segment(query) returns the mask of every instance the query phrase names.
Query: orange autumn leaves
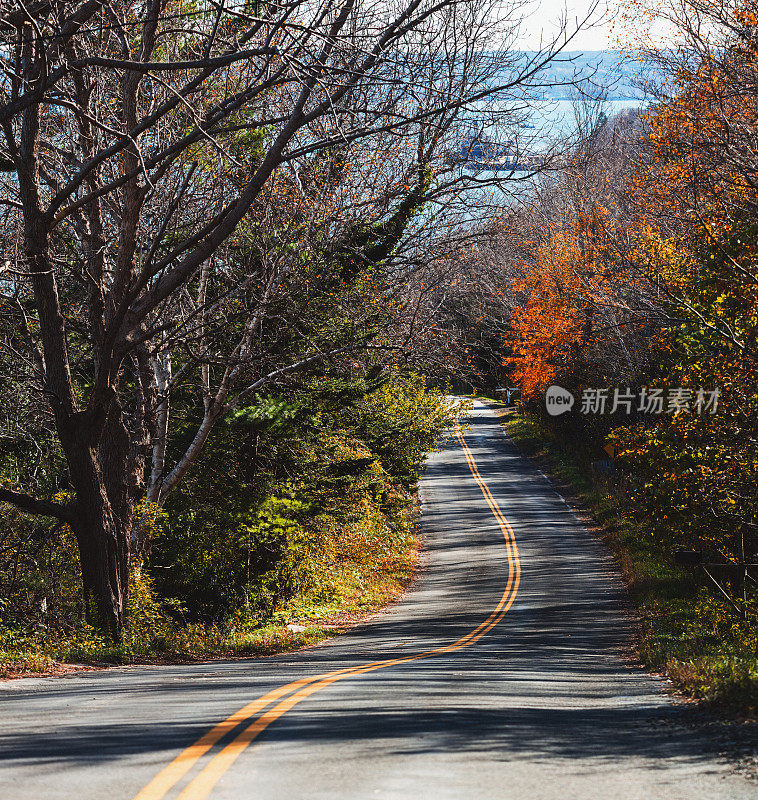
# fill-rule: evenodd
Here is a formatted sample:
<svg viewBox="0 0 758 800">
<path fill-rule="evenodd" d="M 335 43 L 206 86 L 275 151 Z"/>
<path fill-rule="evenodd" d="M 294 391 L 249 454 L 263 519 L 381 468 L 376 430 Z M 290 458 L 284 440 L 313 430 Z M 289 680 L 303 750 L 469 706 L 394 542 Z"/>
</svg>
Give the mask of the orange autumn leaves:
<svg viewBox="0 0 758 800">
<path fill-rule="evenodd" d="M 505 340 L 511 354 L 504 359 L 504 364 L 510 367 L 512 380 L 521 388 L 522 397 L 527 400 L 538 396 L 551 384 L 566 378 L 585 349 L 594 343 L 596 320 L 602 325 L 603 308 L 612 302 L 617 293 L 603 260 L 607 256 L 608 238 L 605 229 L 606 215 L 603 209 L 596 207 L 588 212 L 581 212 L 570 222 L 555 226 L 547 232 L 534 232 L 535 238 L 527 249 L 528 255 L 517 266 L 520 276 L 513 287 L 522 300 L 511 311 L 510 331 Z"/>
<path fill-rule="evenodd" d="M 524 305 L 513 310 L 511 321 L 512 331 L 509 342 L 513 354 L 505 360 L 505 364 L 513 368 L 512 379 L 520 388 L 524 399 L 532 398 L 558 379 L 564 368 L 569 364 L 572 355 L 581 339 L 583 325 L 580 310 L 576 307 L 577 277 L 572 268 L 572 243 L 566 241 L 563 235 L 559 234 L 539 247 L 535 255 L 535 268 L 526 269 L 514 288 L 525 295 Z"/>
<path fill-rule="evenodd" d="M 504 363 L 526 399 L 537 397 L 550 383 L 625 382 L 642 377 L 652 353 L 669 339 L 664 310 L 673 304 L 672 316 L 679 317 L 687 309 L 678 302 L 703 272 L 702 250 L 722 241 L 722 237 L 754 220 L 758 206 L 755 160 L 755 133 L 758 123 L 758 1 L 736 2 L 729 17 L 726 7 L 700 15 L 721 31 L 718 48 L 701 38 L 696 16 L 682 32 L 683 40 L 694 44 L 681 50 L 657 51 L 653 58 L 664 80 L 655 103 L 625 141 L 616 157 L 625 162 L 624 170 L 606 170 L 610 180 L 603 187 L 600 168 L 581 169 L 581 156 L 558 178 L 557 200 L 549 207 L 550 221 L 542 226 L 532 225 L 523 237 L 514 305 L 506 338 Z M 713 281 L 723 283 L 721 306 L 698 310 L 715 329 L 721 328 L 725 304 L 743 305 L 754 274 L 728 259 L 716 274 L 717 246 L 707 265 Z M 617 141 L 612 119 L 605 141 L 601 135 L 596 141 L 611 152 Z"/>
<path fill-rule="evenodd" d="M 639 165 L 634 178 L 634 190 L 642 191 L 654 210 L 698 221 L 704 214 L 729 216 L 732 209 L 755 204 L 755 131 L 758 126 L 758 97 L 755 88 L 758 77 L 758 2 L 747 0 L 713 10 L 711 36 L 704 36 L 691 20 L 690 30 L 682 32 L 688 44 L 660 64 L 667 75 L 666 92 L 648 115 L 650 151 L 647 163 Z"/>
</svg>

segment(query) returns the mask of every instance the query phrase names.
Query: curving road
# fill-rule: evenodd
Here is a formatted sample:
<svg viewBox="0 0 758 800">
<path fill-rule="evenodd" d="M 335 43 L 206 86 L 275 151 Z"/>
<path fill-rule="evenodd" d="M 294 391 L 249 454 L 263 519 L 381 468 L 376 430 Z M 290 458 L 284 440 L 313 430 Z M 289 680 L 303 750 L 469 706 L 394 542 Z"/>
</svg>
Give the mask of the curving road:
<svg viewBox="0 0 758 800">
<path fill-rule="evenodd" d="M 0 798 L 15 800 L 177 800 L 291 800 L 501 800 L 512 798 L 535 800 L 678 800 L 756 800 L 758 786 L 731 772 L 704 731 L 689 725 L 686 707 L 666 696 L 661 682 L 627 665 L 621 654 L 631 635 L 622 589 L 607 555 L 580 525 L 547 482 L 505 437 L 494 410 L 478 402 L 462 435 L 452 430 L 430 459 L 422 482 L 424 551 L 422 571 L 404 601 L 331 643 L 277 658 L 171 667 L 121 669 L 54 679 L 27 679 L 0 684 Z"/>
</svg>

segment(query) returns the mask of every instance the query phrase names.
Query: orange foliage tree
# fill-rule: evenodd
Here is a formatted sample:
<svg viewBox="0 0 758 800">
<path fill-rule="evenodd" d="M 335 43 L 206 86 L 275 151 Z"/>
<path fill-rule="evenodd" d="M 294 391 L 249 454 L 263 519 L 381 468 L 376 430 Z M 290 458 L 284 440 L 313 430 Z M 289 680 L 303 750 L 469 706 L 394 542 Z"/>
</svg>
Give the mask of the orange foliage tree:
<svg viewBox="0 0 758 800">
<path fill-rule="evenodd" d="M 632 380 L 638 370 L 626 338 L 636 325 L 635 311 L 630 304 L 631 296 L 637 290 L 634 279 L 623 270 L 621 260 L 609 233 L 610 213 L 598 203 L 586 210 L 580 210 L 569 219 L 556 222 L 545 231 L 532 230 L 533 243 L 518 264 L 519 276 L 514 286 L 518 299 L 511 313 L 510 328 L 504 340 L 510 353 L 504 359 L 525 400 L 536 399 L 551 383 L 560 382 L 575 389 L 591 380 L 603 386 L 610 371 Z"/>
<path fill-rule="evenodd" d="M 595 283 L 597 277 L 592 264 L 587 262 L 570 231 L 558 230 L 536 246 L 529 262 L 520 265 L 521 276 L 514 288 L 524 296 L 523 304 L 514 308 L 511 319 L 511 331 L 507 337 L 512 353 L 504 362 L 513 368 L 512 377 L 521 389 L 522 397 L 529 400 L 540 394 L 551 384 L 566 377 L 568 372 L 572 371 L 577 354 L 586 343 L 592 322 L 593 309 L 586 292 L 587 284 Z"/>
</svg>

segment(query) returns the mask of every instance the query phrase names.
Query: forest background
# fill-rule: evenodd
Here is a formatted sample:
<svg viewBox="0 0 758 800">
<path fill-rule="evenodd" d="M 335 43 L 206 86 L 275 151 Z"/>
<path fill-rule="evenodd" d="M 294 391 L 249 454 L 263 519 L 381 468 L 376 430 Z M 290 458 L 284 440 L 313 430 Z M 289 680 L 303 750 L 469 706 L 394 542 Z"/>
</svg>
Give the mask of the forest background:
<svg viewBox="0 0 758 800">
<path fill-rule="evenodd" d="M 758 314 L 758 231 L 756 227 L 758 8 L 754 2 L 684 3 L 633 11 L 627 30 L 661 17 L 675 34 L 665 49 L 641 38 L 629 55 L 647 66 L 647 108 L 611 114 L 602 100 L 611 90 L 573 72 L 568 29 L 539 53 L 508 49 L 518 26 L 492 3 L 415 1 L 384 11 L 357 3 L 324 3 L 293 23 L 294 6 L 188 4 L 53 3 L 37 10 L 3 9 L 3 263 L 0 275 L 0 659 L 6 674 L 53 669 L 61 662 L 178 658 L 270 652 L 316 640 L 355 615 L 381 606 L 401 591 L 415 567 L 416 484 L 427 452 L 453 416 L 446 392 L 520 387 L 519 411 L 505 423 L 525 447 L 540 447 L 603 521 L 644 619 L 639 656 L 693 694 L 750 712 L 758 698 L 755 583 L 740 563 L 758 561 L 758 478 L 755 379 Z M 550 141 L 539 132 L 544 164 L 531 176 L 519 169 L 487 175 L 461 163 L 461 143 L 475 130 L 493 146 L 529 149 L 531 106 L 559 72 L 576 93 L 574 135 Z M 630 391 L 719 389 L 718 413 L 626 413 L 545 415 L 543 392 L 556 382 L 580 397 L 587 388 Z M 681 547 L 708 553 L 732 604 L 699 573 L 675 566 L 672 552 Z"/>
</svg>

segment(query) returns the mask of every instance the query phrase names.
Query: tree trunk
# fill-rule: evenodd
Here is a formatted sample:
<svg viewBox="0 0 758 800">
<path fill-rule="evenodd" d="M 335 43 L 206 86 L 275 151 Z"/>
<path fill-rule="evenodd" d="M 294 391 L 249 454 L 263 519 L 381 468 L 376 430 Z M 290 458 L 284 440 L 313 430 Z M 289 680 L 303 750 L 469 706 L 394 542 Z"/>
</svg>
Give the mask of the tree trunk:
<svg viewBox="0 0 758 800">
<path fill-rule="evenodd" d="M 78 545 L 87 622 L 108 636 L 117 644 L 121 642 L 124 630 L 126 606 L 128 597 L 129 540 L 128 521 L 126 526 L 108 513 L 104 518 L 86 511 L 76 516 L 71 526 Z"/>
<path fill-rule="evenodd" d="M 66 426 L 62 432 L 61 439 L 76 497 L 72 510 L 70 526 L 76 537 L 79 553 L 87 621 L 118 644 L 122 640 L 128 594 L 130 543 L 133 509 L 129 496 L 129 478 L 128 440 L 116 434 L 119 426 L 119 417 L 112 404 L 106 428 L 98 447 L 86 441 L 87 415 L 79 415 L 72 426 Z M 98 450 L 108 452 L 106 457 L 99 455 Z"/>
</svg>

